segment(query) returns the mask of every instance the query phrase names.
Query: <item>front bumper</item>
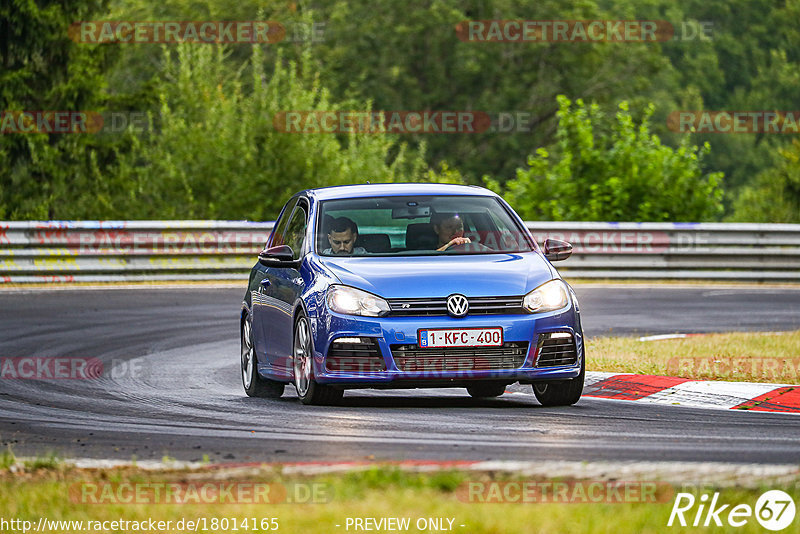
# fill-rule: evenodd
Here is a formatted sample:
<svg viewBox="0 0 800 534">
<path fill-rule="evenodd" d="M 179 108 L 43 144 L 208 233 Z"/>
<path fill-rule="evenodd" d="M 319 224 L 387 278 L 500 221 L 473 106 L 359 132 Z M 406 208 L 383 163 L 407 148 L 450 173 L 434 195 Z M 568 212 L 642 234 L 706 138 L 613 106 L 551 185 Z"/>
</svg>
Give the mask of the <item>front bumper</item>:
<svg viewBox="0 0 800 534">
<path fill-rule="evenodd" d="M 414 317 L 388 317 L 376 318 L 341 315 L 329 311 L 319 318 L 312 318 L 311 323 L 314 340 L 314 375 L 317 382 L 345 387 L 360 387 L 381 388 L 464 386 L 475 381 L 530 382 L 571 379 L 578 376 L 584 354 L 583 340 L 579 313 L 571 306 L 562 311 L 540 314 L 510 315 L 477 315 L 456 319 L 446 316 Z M 399 346 L 417 347 L 417 331 L 423 328 L 472 328 L 477 327 L 502 327 L 504 343 L 518 347 L 525 343 L 524 352 L 511 368 L 483 368 L 479 365 L 447 365 L 433 356 L 428 365 L 409 365 L 400 357 Z M 366 369 L 361 365 L 332 367 L 325 362 L 336 339 L 356 337 L 373 340 L 381 361 L 379 366 Z M 576 360 L 573 364 L 537 366 L 539 352 L 538 346 L 543 335 L 553 333 L 570 333 L 575 344 Z M 437 349 L 422 349 L 413 351 L 417 354 Z M 482 350 L 474 349 L 479 359 Z"/>
</svg>

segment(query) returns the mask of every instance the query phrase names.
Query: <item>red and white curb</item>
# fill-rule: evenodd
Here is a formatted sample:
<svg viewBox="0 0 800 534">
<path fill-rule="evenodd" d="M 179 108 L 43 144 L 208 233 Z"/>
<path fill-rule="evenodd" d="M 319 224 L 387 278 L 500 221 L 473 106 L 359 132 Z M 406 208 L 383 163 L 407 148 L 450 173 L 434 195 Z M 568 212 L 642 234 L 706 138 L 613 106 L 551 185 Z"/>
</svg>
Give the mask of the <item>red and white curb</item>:
<svg viewBox="0 0 800 534">
<path fill-rule="evenodd" d="M 698 380 L 653 375 L 621 374 L 602 372 L 587 372 L 585 382 L 583 396 L 588 397 L 633 401 L 645 403 L 766 412 L 800 413 L 800 386 L 789 385 Z"/>
</svg>

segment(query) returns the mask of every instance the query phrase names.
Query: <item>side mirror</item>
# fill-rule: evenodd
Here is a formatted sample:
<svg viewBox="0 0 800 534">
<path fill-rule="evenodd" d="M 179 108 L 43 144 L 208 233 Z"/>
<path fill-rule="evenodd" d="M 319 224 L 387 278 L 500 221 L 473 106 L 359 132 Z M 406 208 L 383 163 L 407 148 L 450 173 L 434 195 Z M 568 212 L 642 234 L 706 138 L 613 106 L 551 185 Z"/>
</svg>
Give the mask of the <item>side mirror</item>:
<svg viewBox="0 0 800 534">
<path fill-rule="evenodd" d="M 294 251 L 287 245 L 278 245 L 261 251 L 258 256 L 259 263 L 264 266 L 269 267 L 298 267 L 300 262 L 294 259 Z"/>
<path fill-rule="evenodd" d="M 572 253 L 572 245 L 565 241 L 554 239 L 546 239 L 544 242 L 544 256 L 550 261 L 559 261 L 567 259 Z"/>
</svg>

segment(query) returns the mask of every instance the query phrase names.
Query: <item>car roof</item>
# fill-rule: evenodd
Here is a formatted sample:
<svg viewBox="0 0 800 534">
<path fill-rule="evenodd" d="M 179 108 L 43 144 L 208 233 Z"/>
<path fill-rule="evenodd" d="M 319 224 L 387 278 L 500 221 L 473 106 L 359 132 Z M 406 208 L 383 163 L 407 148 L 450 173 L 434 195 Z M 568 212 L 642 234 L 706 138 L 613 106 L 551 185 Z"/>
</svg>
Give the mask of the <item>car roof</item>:
<svg viewBox="0 0 800 534">
<path fill-rule="evenodd" d="M 477 196 L 495 197 L 497 195 L 489 190 L 481 187 L 450 184 L 426 183 L 376 183 L 374 184 L 361 184 L 334 186 L 307 190 L 302 192 L 320 201 L 337 199 L 360 198 L 378 196 L 434 195 Z"/>
</svg>

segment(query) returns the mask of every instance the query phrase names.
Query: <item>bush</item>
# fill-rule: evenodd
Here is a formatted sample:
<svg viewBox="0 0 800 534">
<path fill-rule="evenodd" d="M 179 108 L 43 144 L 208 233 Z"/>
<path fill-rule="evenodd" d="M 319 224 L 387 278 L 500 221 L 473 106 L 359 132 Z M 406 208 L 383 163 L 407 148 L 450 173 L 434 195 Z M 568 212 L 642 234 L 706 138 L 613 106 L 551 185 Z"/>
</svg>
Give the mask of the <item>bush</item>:
<svg viewBox="0 0 800 534">
<path fill-rule="evenodd" d="M 299 72 L 293 62 L 286 64 L 279 58 L 270 74 L 264 71 L 261 48 L 253 46 L 250 68 L 232 72 L 227 69 L 223 47 L 185 45 L 177 47 L 177 60 L 165 49 L 165 82 L 159 88 L 160 111 L 152 120 L 155 127 L 141 137 L 131 136 L 132 149 L 120 155 L 116 168 L 110 171 L 120 190 L 113 193 L 117 217 L 144 218 L 274 219 L 290 194 L 305 188 L 371 181 L 397 181 L 421 174 L 424 166 L 421 156 L 411 155 L 390 136 L 370 134 L 316 134 L 282 133 L 273 127 L 272 120 L 277 112 L 291 110 L 300 111 L 366 109 L 369 105 L 344 102 L 334 103 L 317 78 L 307 72 Z M 243 80 L 242 70 L 251 71 L 251 79 Z M 82 214 L 93 218 L 103 214 Z"/>
<path fill-rule="evenodd" d="M 597 105 L 586 106 L 580 99 L 574 105 L 565 97 L 560 95 L 556 141 L 550 149 L 540 148 L 528 160 L 528 168 L 518 169 L 515 179 L 509 181 L 504 189 L 497 181 L 486 178 L 487 186 L 502 193 L 524 219 L 535 220 L 642 221 L 711 221 L 722 212 L 721 173 L 702 174 L 701 160 L 709 150 L 708 144 L 700 148 L 689 143 L 688 135 L 684 137 L 677 149 L 662 145 L 658 137 L 650 133 L 648 121 L 654 110 L 651 104 L 639 125 L 634 123 L 626 102 L 622 102 L 614 118 L 604 116 Z"/>
<path fill-rule="evenodd" d="M 778 150 L 780 159 L 776 166 L 764 171 L 757 176 L 753 185 L 743 188 L 734 205 L 734 213 L 731 220 L 745 222 L 790 223 L 800 223 L 800 142 L 794 139 L 788 148 Z"/>
</svg>

